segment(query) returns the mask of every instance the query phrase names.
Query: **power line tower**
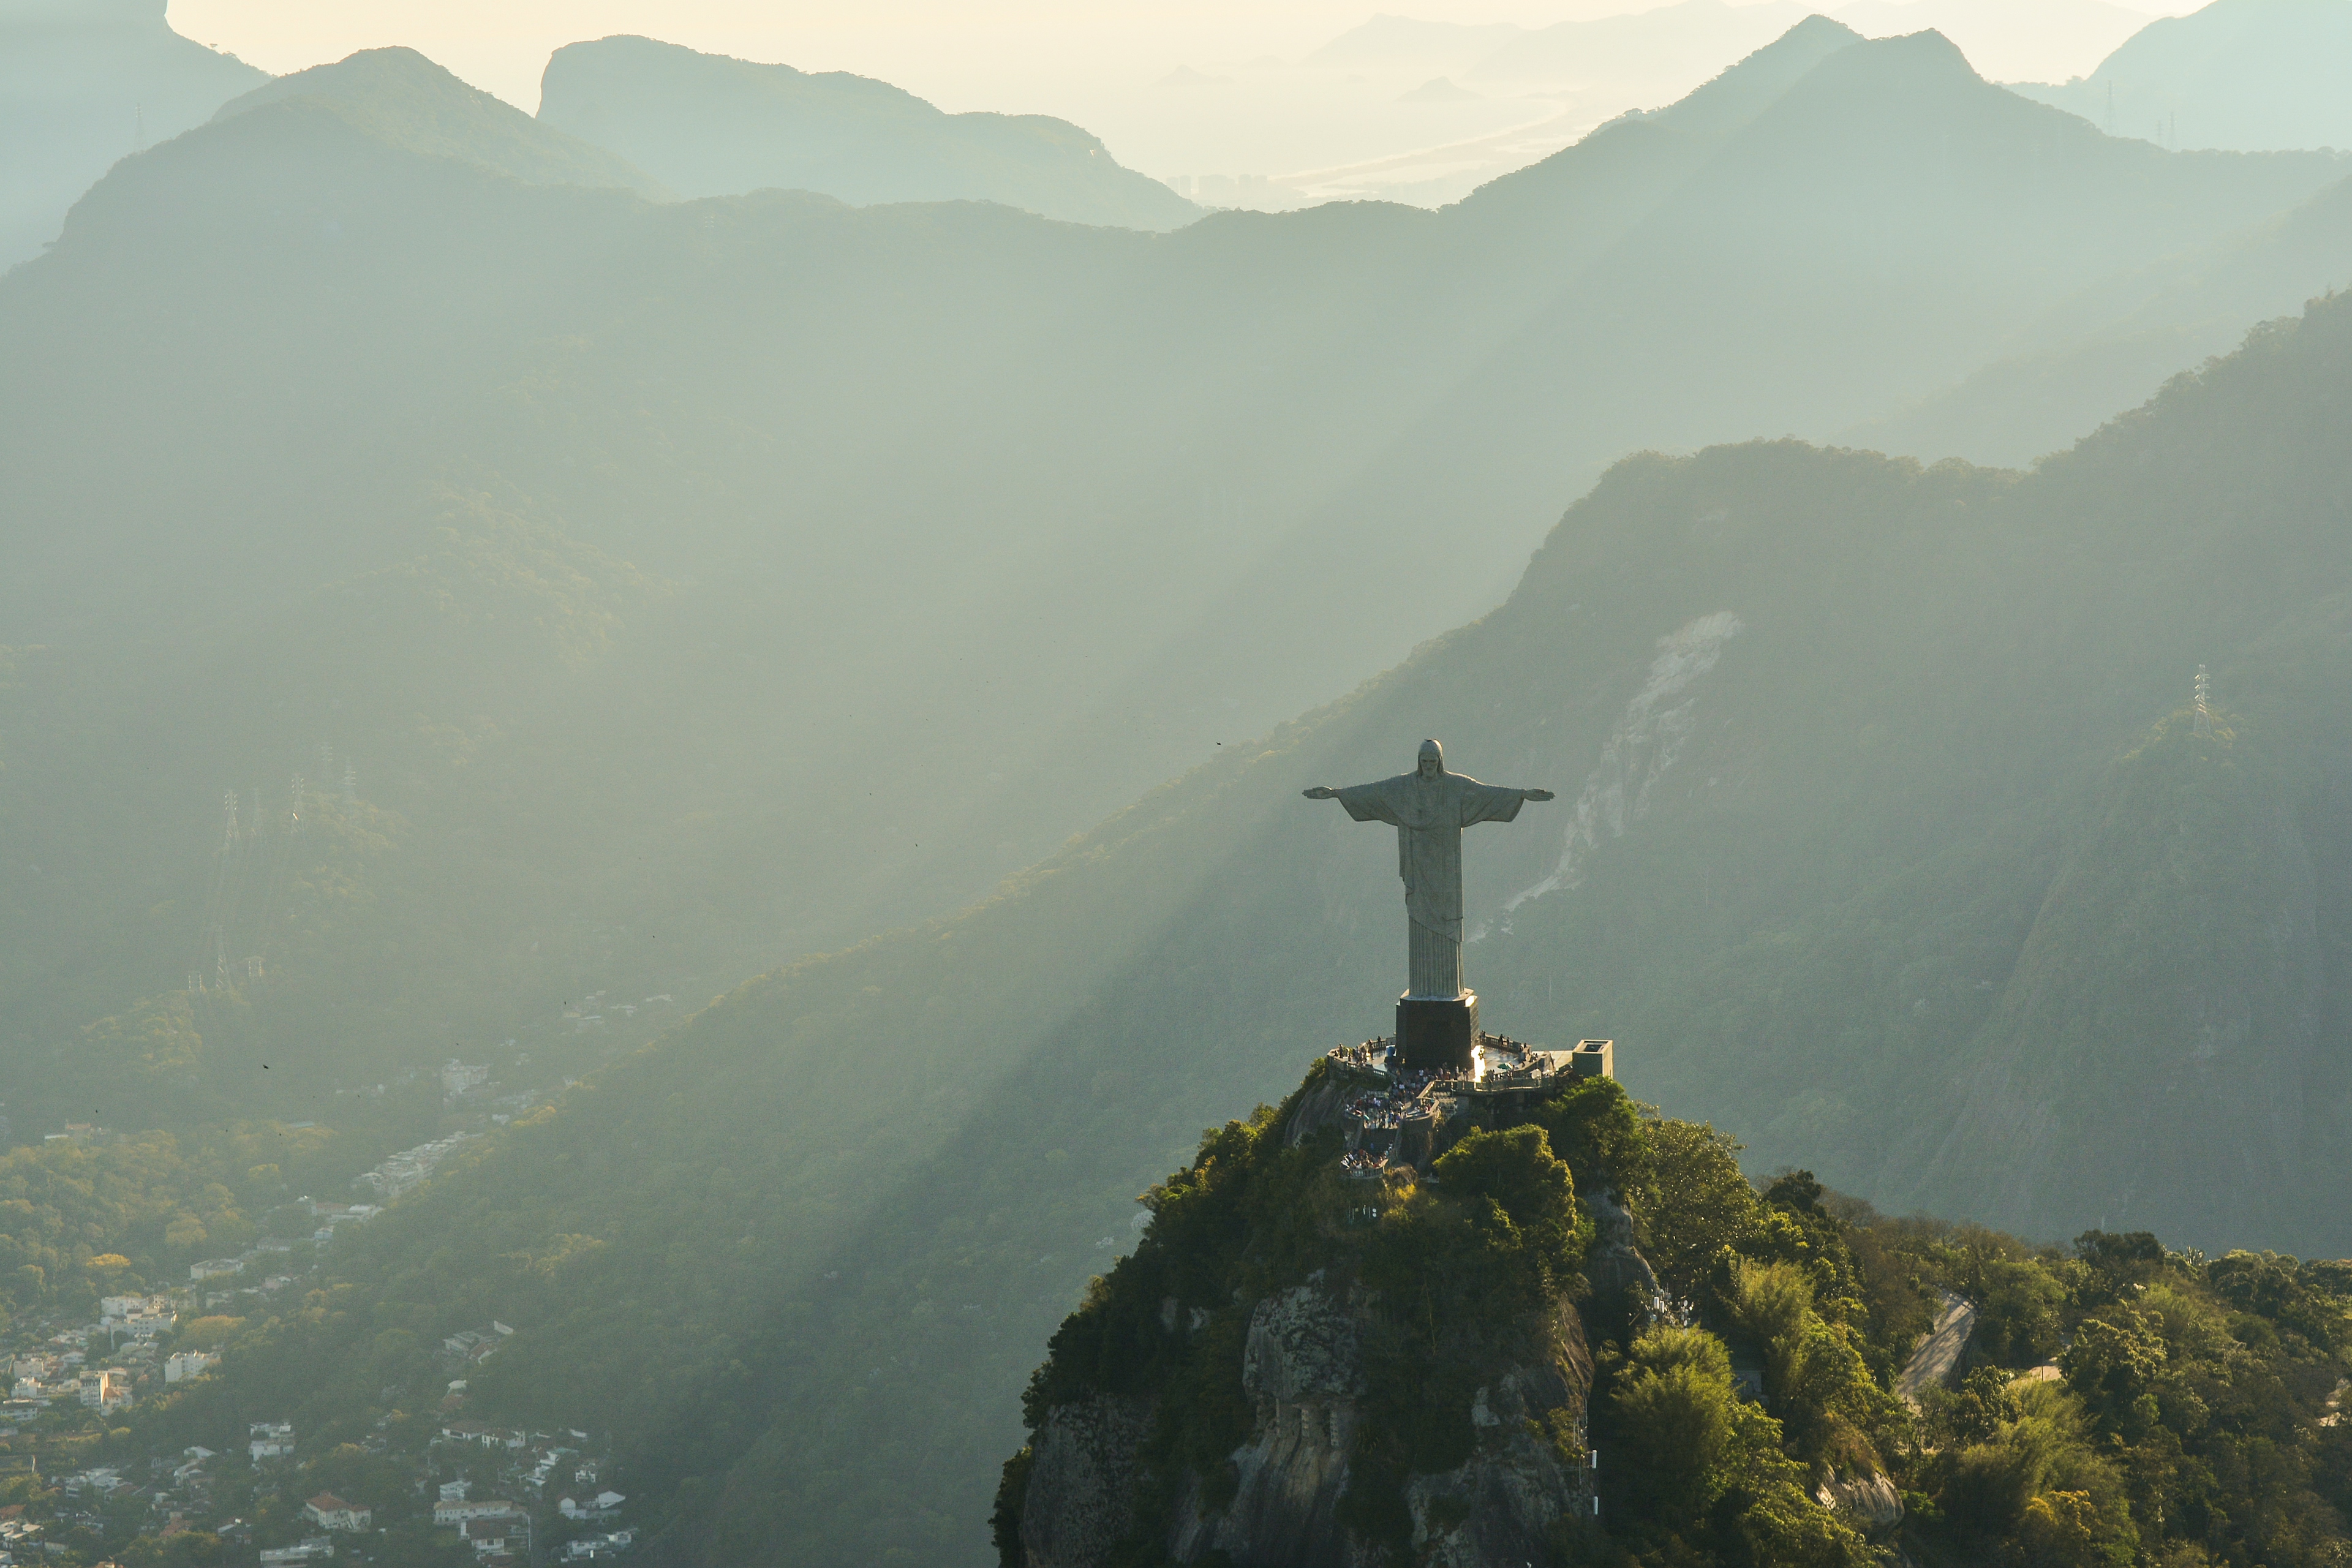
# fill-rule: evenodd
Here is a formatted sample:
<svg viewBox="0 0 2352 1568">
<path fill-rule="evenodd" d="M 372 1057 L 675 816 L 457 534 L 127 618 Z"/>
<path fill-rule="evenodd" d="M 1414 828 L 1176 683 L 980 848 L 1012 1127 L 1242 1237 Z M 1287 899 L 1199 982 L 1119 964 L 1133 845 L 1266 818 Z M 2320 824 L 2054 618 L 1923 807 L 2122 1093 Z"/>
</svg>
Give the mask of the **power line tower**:
<svg viewBox="0 0 2352 1568">
<path fill-rule="evenodd" d="M 2194 681 L 2194 734 L 2210 737 L 2213 733 L 2210 711 L 2208 704 L 2209 689 L 2209 679 L 2206 667 L 2200 664 L 2198 668 Z"/>
<path fill-rule="evenodd" d="M 346 805 L 356 805 L 356 777 L 355 765 L 347 759 L 342 779 L 342 795 Z"/>
<path fill-rule="evenodd" d="M 239 799 L 236 792 L 229 791 L 224 793 L 223 805 L 225 821 L 221 852 L 225 857 L 234 847 L 237 833 Z"/>
<path fill-rule="evenodd" d="M 299 772 L 292 775 L 289 793 L 290 801 L 289 828 L 289 832 L 299 832 L 301 825 L 301 814 L 305 802 L 306 778 Z"/>
</svg>

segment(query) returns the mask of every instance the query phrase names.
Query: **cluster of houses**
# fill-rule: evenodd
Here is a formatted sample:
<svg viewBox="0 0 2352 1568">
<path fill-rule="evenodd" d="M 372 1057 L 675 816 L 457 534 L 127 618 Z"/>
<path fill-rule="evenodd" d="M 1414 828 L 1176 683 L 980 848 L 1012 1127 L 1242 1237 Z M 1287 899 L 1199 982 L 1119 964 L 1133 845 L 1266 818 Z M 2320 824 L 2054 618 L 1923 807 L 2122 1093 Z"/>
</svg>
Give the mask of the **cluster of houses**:
<svg viewBox="0 0 2352 1568">
<path fill-rule="evenodd" d="M 46 1555 L 43 1542 L 44 1526 L 22 1519 L 22 1505 L 11 1505 L 0 1512 L 0 1565 L 39 1561 Z"/>
<path fill-rule="evenodd" d="M 289 1254 L 297 1244 L 296 1238 L 268 1236 L 236 1257 L 203 1259 L 190 1265 L 190 1279 L 196 1283 L 242 1275 L 249 1266 Z M 316 1226 L 309 1240 L 321 1247 L 330 1243 L 339 1225 L 363 1223 L 383 1212 L 381 1205 L 348 1205 L 315 1201 L 305 1195 L 297 1205 L 309 1214 Z M 263 1281 L 263 1289 L 275 1289 L 291 1282 L 291 1275 L 281 1275 Z M 226 1296 L 206 1298 L 206 1306 L 226 1302 Z"/>
<path fill-rule="evenodd" d="M 394 1153 L 375 1167 L 353 1179 L 353 1185 L 371 1190 L 382 1203 L 388 1203 L 425 1184 L 438 1164 L 466 1142 L 479 1135 L 460 1131 L 438 1140 Z M 487 1076 L 488 1068 L 464 1068 L 468 1073 L 478 1071 Z M 445 1082 L 449 1069 L 444 1068 Z"/>
<path fill-rule="evenodd" d="M 127 1366 L 94 1367 L 85 1365 L 85 1353 L 78 1350 L 58 1354 L 18 1356 L 12 1363 L 13 1386 L 4 1410 L 13 1417 L 30 1415 L 58 1404 L 76 1404 L 110 1411 L 131 1404 L 133 1397 L 134 1379 Z"/>
</svg>

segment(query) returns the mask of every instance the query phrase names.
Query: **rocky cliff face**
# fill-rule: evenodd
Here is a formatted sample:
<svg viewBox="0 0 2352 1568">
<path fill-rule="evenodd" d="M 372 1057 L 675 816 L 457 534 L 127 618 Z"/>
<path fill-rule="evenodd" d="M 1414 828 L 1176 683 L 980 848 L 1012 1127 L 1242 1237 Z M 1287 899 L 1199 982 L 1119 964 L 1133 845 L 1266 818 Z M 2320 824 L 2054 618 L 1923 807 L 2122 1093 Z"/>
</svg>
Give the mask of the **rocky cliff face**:
<svg viewBox="0 0 2352 1568">
<path fill-rule="evenodd" d="M 1151 1403 L 1107 1395 L 1055 1407 L 1037 1434 L 1020 1512 L 1020 1544 L 1026 1568 L 1093 1568 L 1125 1538 L 1155 1537 L 1175 1563 L 1197 1563 L 1216 1551 L 1238 1568 L 1376 1568 L 1384 1552 L 1352 1534 L 1340 1519 L 1358 1435 L 1368 1420 L 1369 1349 L 1387 1333 L 1370 1292 L 1318 1278 L 1262 1299 L 1252 1311 L 1241 1357 L 1241 1384 L 1255 1408 L 1251 1437 L 1228 1457 L 1230 1501 L 1211 1502 L 1210 1477 L 1186 1473 L 1164 1519 L 1138 1519 L 1133 1502 L 1154 1415 Z M 1470 1457 L 1451 1470 L 1412 1477 L 1404 1489 L 1415 1560 L 1440 1568 L 1501 1568 L 1545 1559 L 1556 1527 L 1590 1505 L 1589 1472 L 1567 1460 L 1553 1433 L 1581 1429 L 1591 1367 L 1577 1315 L 1564 1300 L 1536 1321 L 1515 1324 L 1483 1345 L 1455 1344 L 1451 1354 L 1487 1360 L 1489 1374 L 1469 1403 Z"/>
<path fill-rule="evenodd" d="M 1555 1559 L 1562 1532 L 1593 1506 L 1583 1437 L 1593 1365 L 1572 1297 L 1606 1289 L 1649 1308 L 1659 1293 L 1624 1212 L 1597 1182 L 1584 1201 L 1591 1256 L 1523 1277 L 1549 1282 L 1530 1295 L 1497 1276 L 1492 1300 L 1422 1249 L 1460 1245 L 1486 1198 L 1400 1161 L 1375 1173 L 1342 1173 L 1343 1102 L 1363 1087 L 1313 1073 L 1279 1115 L 1213 1134 L 1193 1169 L 1171 1179 L 1144 1242 L 1066 1325 L 1030 1394 L 1031 1445 L 1009 1467 L 996 1510 L 999 1549 L 1017 1568 L 1087 1568 L 1121 1560 L 1295 1568 L 1366 1568 L 1405 1561 L 1450 1568 L 1498 1568 Z M 1567 1207 L 1568 1167 L 1521 1138 L 1518 1149 Z M 1454 1148 L 1475 1132 L 1465 1118 L 1436 1144 Z"/>
</svg>

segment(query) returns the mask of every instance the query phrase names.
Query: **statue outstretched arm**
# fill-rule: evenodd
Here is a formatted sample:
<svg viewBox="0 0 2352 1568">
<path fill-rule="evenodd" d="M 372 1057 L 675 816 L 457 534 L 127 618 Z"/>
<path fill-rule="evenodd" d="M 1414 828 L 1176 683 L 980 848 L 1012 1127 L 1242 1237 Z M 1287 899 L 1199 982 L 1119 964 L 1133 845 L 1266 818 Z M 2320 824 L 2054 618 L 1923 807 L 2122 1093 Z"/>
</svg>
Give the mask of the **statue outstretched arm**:
<svg viewBox="0 0 2352 1568">
<path fill-rule="evenodd" d="M 1547 802 L 1556 798 L 1554 793 L 1545 789 L 1537 788 L 1522 790 L 1520 794 L 1525 800 L 1536 802 Z"/>
<path fill-rule="evenodd" d="M 1314 786 L 1301 792 L 1306 798 L 1318 800 L 1338 798 L 1338 792 L 1327 786 Z"/>
</svg>

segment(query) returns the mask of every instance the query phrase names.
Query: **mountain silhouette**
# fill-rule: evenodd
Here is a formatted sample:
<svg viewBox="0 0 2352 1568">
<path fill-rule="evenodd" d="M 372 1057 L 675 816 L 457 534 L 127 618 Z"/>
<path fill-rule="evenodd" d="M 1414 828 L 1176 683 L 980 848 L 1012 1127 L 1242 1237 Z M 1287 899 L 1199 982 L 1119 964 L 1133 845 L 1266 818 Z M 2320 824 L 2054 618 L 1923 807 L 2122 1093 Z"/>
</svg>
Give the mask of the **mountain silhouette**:
<svg viewBox="0 0 2352 1568">
<path fill-rule="evenodd" d="M 1045 117 L 973 112 L 950 115 L 889 84 L 842 72 L 817 74 L 707 54 L 643 37 L 618 37 L 565 46 L 551 56 L 542 83 L 540 121 L 619 153 L 688 196 L 724 195 L 770 188 L 809 190 L 857 205 L 896 202 L 993 201 L 1065 221 L 1158 230 L 1176 227 L 1199 216 L 1199 210 L 1161 183 L 1118 165 L 1097 139 L 1067 122 Z"/>
<path fill-rule="evenodd" d="M 214 118 L 223 121 L 269 106 L 306 100 L 322 104 L 383 145 L 430 157 L 457 158 L 530 184 L 611 186 L 661 199 L 669 194 L 653 178 L 610 152 L 541 123 L 489 94 L 470 87 L 413 49 L 388 47 L 358 52 L 342 60 L 277 79 L 224 105 Z"/>
<path fill-rule="evenodd" d="M 8 488 L 0 616 L 73 697 L 32 727 L 63 772 L 13 770 L 2 786 L 28 822 L 80 820 L 92 807 L 71 780 L 121 765 L 76 712 L 169 712 L 190 736 L 143 773 L 134 830 L 68 837 L 74 879 L 25 881 L 18 928 L 57 962 L 16 971 L 9 1001 L 28 1041 L 62 1039 L 185 980 L 190 932 L 143 922 L 145 867 L 186 866 L 224 792 L 290 769 L 322 736 L 384 760 L 383 804 L 417 826 L 369 870 L 388 906 L 453 874 L 459 843 L 531 844 L 530 862 L 446 927 L 467 953 L 322 1055 L 353 1071 L 457 1007 L 492 1023 L 513 986 L 473 986 L 474 962 L 553 973 L 529 911 L 551 899 L 619 926 L 653 898 L 638 866 L 690 867 L 667 941 L 706 953 L 713 984 L 961 906 L 1163 777 L 1351 686 L 1502 597 L 1545 524 L 1614 455 L 1886 417 L 2024 352 L 2052 312 L 2162 255 L 2265 226 L 2340 172 L 2320 154 L 2179 154 L 2121 141 L 1985 84 L 1937 37 L 1869 43 L 1814 20 L 1664 112 L 1626 119 L 1445 213 L 1355 204 L 1283 216 L 1221 214 L 1166 235 L 1057 223 L 987 203 L 852 206 L 803 192 L 659 203 L 627 187 L 631 174 L 398 50 L 361 57 L 127 161 L 77 205 L 56 250 L 0 282 L 0 478 Z M 446 635 L 415 599 L 325 661 L 311 647 L 320 596 L 430 568 L 489 592 L 522 566 L 486 516 L 513 518 L 586 582 L 617 563 L 656 588 L 551 621 L 613 627 L 563 678 L 562 707 L 629 741 L 580 750 L 522 679 L 403 689 L 401 673 Z M 2325 243 L 2273 252 L 2263 299 L 2333 273 Z M 610 826 L 543 839 L 530 802 L 556 800 Z M 56 1079 L 154 1103 L 137 1074 L 77 1074 L 62 1052 Z M 498 765 L 450 770 L 432 737 L 478 733 Z M 2081 428 L 2072 403 L 2016 437 L 2048 450 Z M 307 1009 L 375 972 L 323 960 Z M 876 779 L 963 779 L 872 807 Z M 250 651 L 227 666 L 167 651 L 227 641 Z M 2181 306 L 2234 331 L 2228 290 Z M 696 824 L 656 853 L 641 836 L 673 818 Z"/>
<path fill-rule="evenodd" d="M 2172 147 L 2252 150 L 2326 147 L 2352 150 L 2352 111 L 2340 87 L 2352 65 L 2352 10 L 2323 0 L 2213 0 L 2189 15 L 2156 18 L 2116 49 L 2088 76 L 2060 85 L 2018 84 L 2016 91 L 2074 112 L 2117 135 L 2145 139 Z"/>
<path fill-rule="evenodd" d="M 222 103 L 268 79 L 267 73 L 183 37 L 169 26 L 163 0 L 14 0 L 0 10 L 0 269 L 26 258 L 55 239 L 68 207 L 118 159 L 201 123 Z"/>
<path fill-rule="evenodd" d="M 1885 1204 L 1996 1216 L 2042 1237 L 2123 1223 L 2326 1255 L 2351 1241 L 2334 1197 L 2352 1081 L 2327 1046 L 2349 995 L 2327 963 L 2352 919 L 2334 888 L 2352 860 L 2340 760 L 2349 746 L 2340 445 L 2327 416 L 2352 383 L 2352 306 L 2324 302 L 2028 475 L 1772 442 L 1625 459 L 1565 515 L 1507 602 L 1335 704 L 1264 734 L 1141 798 L 965 914 L 757 979 L 371 1230 L 352 1274 L 375 1298 L 531 1322 L 472 1384 L 477 1407 L 534 1421 L 561 1407 L 616 1427 L 672 1562 L 820 1561 L 852 1543 L 976 1561 L 980 1518 L 1035 1344 L 1128 1232 L 1132 1203 L 1225 1107 L 1286 1089 L 1302 1056 L 1381 1031 L 1401 981 L 1404 913 L 1391 852 L 1297 790 L 1396 772 L 1427 733 L 1466 772 L 1554 787 L 1559 800 L 1467 846 L 1468 972 L 1489 1020 L 1538 1043 L 1611 1035 L 1628 1089 L 1681 1117 L 1749 1117 L 1752 1166 L 1833 1151 L 1827 1180 Z M 341 1366 L 373 1326 L 356 1313 L 247 1395 L 295 1401 L 294 1365 Z M 2189 676 L 2207 658 L 2216 671 L 2212 732 L 2188 709 Z M 630 1372 L 596 1394 L 559 1374 L 617 1355 Z M 593 1261 L 541 1268 L 550 1237 L 596 1239 Z"/>
</svg>

